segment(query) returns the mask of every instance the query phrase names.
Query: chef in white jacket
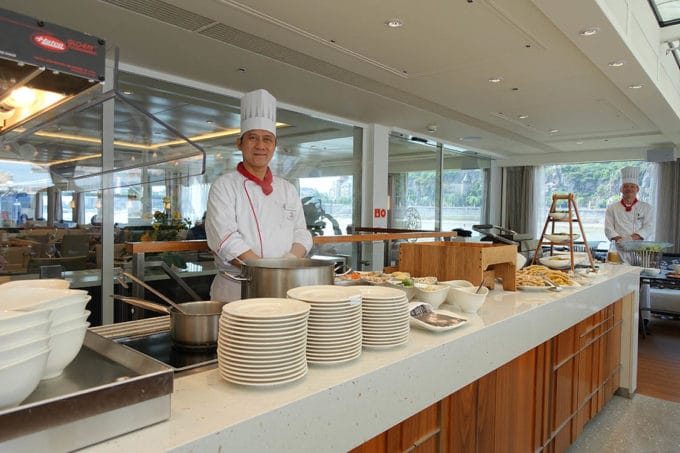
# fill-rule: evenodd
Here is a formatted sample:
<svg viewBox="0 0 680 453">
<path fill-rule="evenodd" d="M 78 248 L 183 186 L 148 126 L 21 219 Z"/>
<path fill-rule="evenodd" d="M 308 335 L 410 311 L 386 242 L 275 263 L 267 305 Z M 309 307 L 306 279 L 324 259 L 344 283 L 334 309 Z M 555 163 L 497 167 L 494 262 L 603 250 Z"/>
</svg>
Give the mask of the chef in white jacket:
<svg viewBox="0 0 680 453">
<path fill-rule="evenodd" d="M 653 217 L 653 209 L 651 205 L 636 198 L 639 191 L 639 167 L 624 167 L 621 171 L 621 185 L 620 189 L 622 196 L 621 200 L 611 204 L 606 208 L 605 223 L 605 235 L 611 241 L 618 242 L 622 240 L 653 240 L 654 227 L 652 223 Z"/>
<path fill-rule="evenodd" d="M 307 228 L 301 201 L 298 192 L 292 184 L 285 180 L 272 175 L 269 164 L 274 154 L 276 145 L 276 100 L 268 91 L 260 89 L 245 94 L 241 101 L 241 135 L 236 142 L 244 160 L 239 163 L 236 170 L 220 176 L 212 185 L 209 193 L 205 225 L 208 244 L 214 255 L 217 269 L 238 275 L 241 261 L 263 258 L 301 258 L 312 248 L 312 238 Z M 230 302 L 241 298 L 241 284 L 217 273 L 211 287 L 211 300 Z"/>
</svg>

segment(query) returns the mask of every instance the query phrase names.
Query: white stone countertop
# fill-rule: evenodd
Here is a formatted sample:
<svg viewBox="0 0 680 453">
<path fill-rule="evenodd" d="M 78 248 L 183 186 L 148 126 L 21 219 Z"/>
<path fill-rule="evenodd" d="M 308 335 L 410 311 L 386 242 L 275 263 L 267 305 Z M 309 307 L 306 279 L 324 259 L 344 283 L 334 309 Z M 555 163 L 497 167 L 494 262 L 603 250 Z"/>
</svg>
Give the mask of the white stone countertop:
<svg viewBox="0 0 680 453">
<path fill-rule="evenodd" d="M 623 265 L 607 265 L 591 285 L 559 292 L 507 292 L 499 288 L 491 292 L 477 315 L 465 315 L 470 321 L 460 328 L 440 333 L 412 329 L 408 343 L 397 348 L 384 350 L 364 350 L 359 358 L 346 364 L 327 366 L 312 365 L 304 378 L 283 386 L 267 388 L 235 385 L 220 379 L 217 369 L 176 377 L 171 401 L 171 416 L 169 420 L 92 446 L 82 451 L 94 452 L 217 451 L 242 452 L 271 451 L 279 452 L 346 451 L 362 443 L 552 337 L 631 292 L 635 292 L 634 302 L 623 309 L 622 367 L 621 386 L 631 392 L 635 391 L 639 269 Z M 134 408 L 129 408 L 130 416 L 134 416 Z"/>
</svg>

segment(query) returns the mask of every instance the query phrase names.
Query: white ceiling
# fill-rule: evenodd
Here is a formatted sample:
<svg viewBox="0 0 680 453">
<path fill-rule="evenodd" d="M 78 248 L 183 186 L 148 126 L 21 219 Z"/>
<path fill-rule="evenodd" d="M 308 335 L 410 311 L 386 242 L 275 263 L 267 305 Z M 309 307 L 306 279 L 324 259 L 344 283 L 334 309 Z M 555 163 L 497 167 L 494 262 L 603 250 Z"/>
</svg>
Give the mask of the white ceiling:
<svg viewBox="0 0 680 453">
<path fill-rule="evenodd" d="M 124 63 L 240 92 L 262 87 L 269 89 L 282 103 L 363 123 L 376 123 L 480 151 L 510 161 L 579 161 L 643 157 L 645 150 L 680 143 L 680 73 L 671 56 L 665 55 L 651 10 L 644 0 L 395 0 L 295 1 L 265 0 L 145 0 L 71 0 L 63 3 L 52 0 L 0 0 L 1 7 L 102 37 L 111 45 L 117 45 Z M 593 25 L 601 28 L 597 36 L 583 37 L 578 32 Z M 395 17 L 404 21 L 404 27 L 390 30 L 384 22 Z M 611 68 L 607 62 L 626 60 L 621 68 Z M 645 85 L 636 91 L 627 87 L 640 82 Z M 492 77 L 502 77 L 501 83 L 489 83 Z M 475 137 L 474 141 L 460 141 L 464 137 Z M 430 125 L 436 126 L 436 132 L 427 131 Z"/>
</svg>

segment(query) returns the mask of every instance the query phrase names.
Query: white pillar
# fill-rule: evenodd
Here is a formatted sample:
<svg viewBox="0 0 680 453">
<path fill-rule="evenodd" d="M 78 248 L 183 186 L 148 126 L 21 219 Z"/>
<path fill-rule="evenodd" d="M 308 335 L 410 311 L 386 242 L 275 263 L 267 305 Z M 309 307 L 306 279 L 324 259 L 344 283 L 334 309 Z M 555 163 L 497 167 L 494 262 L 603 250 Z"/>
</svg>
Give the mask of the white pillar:
<svg viewBox="0 0 680 453">
<path fill-rule="evenodd" d="M 387 225 L 388 193 L 387 195 L 388 176 L 389 128 L 375 123 L 365 128 L 364 139 L 365 146 L 363 156 L 363 179 L 362 184 L 365 189 L 363 194 L 362 205 L 362 226 L 367 226 L 386 229 Z M 365 256 L 371 260 L 371 270 L 383 270 L 385 247 L 383 242 L 377 242 L 372 245 L 372 250 Z"/>
</svg>

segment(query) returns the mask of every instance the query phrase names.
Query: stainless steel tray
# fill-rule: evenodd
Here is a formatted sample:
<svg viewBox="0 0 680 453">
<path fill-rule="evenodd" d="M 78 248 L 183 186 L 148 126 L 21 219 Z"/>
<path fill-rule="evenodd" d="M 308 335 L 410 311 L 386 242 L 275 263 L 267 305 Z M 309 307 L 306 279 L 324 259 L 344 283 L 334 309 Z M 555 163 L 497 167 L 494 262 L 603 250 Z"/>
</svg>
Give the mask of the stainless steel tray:
<svg viewBox="0 0 680 453">
<path fill-rule="evenodd" d="M 48 447 L 51 451 L 74 450 L 168 419 L 170 415 L 170 396 L 173 390 L 173 368 L 89 331 L 77 357 L 58 378 L 42 381 L 34 392 L 20 406 L 0 411 L 0 450 L 19 451 L 41 451 Z"/>
</svg>

